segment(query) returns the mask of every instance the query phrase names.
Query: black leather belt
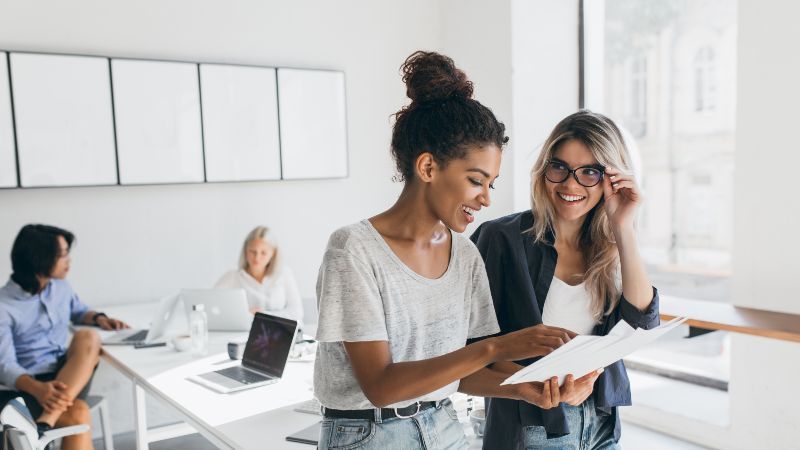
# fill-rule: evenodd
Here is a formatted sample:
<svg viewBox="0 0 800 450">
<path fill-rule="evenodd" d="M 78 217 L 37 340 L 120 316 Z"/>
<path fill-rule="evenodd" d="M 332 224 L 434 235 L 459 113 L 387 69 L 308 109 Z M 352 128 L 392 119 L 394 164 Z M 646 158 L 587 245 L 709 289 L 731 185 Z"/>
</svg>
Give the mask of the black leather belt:
<svg viewBox="0 0 800 450">
<path fill-rule="evenodd" d="M 410 418 L 425 410 L 437 406 L 445 401 L 434 402 L 436 401 L 429 401 L 427 402 L 417 402 L 406 407 L 402 408 L 380 408 L 380 414 L 381 420 L 385 420 L 393 418 Z M 323 408 L 323 413 L 324 417 L 329 418 L 362 419 L 371 420 L 375 420 L 376 416 L 376 409 L 350 410 L 339 410 L 327 408 Z"/>
</svg>

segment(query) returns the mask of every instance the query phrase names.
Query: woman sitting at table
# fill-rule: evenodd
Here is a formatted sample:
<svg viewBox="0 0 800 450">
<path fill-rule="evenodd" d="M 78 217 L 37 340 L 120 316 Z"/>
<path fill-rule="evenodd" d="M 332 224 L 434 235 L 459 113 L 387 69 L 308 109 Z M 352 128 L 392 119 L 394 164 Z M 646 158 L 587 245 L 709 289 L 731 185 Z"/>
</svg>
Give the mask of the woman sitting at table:
<svg viewBox="0 0 800 450">
<path fill-rule="evenodd" d="M 239 269 L 225 273 L 216 284 L 214 288 L 243 288 L 246 292 L 251 313 L 263 312 L 302 321 L 303 309 L 300 294 L 294 277 L 290 269 L 281 263 L 278 247 L 273 235 L 267 227 L 258 226 L 249 233 L 244 242 L 239 261 Z"/>
</svg>

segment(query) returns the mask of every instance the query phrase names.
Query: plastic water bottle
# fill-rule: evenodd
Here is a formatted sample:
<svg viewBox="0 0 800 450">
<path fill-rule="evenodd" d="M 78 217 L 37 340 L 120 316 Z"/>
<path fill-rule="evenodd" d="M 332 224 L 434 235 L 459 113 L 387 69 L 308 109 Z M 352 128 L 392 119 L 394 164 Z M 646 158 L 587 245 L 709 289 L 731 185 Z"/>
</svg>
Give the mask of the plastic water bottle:
<svg viewBox="0 0 800 450">
<path fill-rule="evenodd" d="M 198 305 L 193 305 L 190 317 L 190 329 L 192 353 L 199 355 L 206 355 L 208 344 L 208 331 L 207 318 L 203 304 L 196 304 Z"/>
</svg>

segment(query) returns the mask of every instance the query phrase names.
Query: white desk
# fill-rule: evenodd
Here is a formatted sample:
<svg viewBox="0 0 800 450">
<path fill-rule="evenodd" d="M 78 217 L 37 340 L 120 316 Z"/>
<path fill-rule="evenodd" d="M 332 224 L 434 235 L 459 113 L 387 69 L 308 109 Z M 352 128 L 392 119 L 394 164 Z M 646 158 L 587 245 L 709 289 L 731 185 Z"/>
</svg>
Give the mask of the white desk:
<svg viewBox="0 0 800 450">
<path fill-rule="evenodd" d="M 247 333 L 233 333 L 211 332 L 209 338 L 209 356 L 198 358 L 186 352 L 177 352 L 169 347 L 135 349 L 130 346 L 104 346 L 102 359 L 133 381 L 137 449 L 146 449 L 151 441 L 158 440 L 148 435 L 145 411 L 145 393 L 155 396 L 176 409 L 190 425 L 220 449 L 279 449 L 310 450 L 310 446 L 285 441 L 285 436 L 291 434 L 315 423 L 320 417 L 293 411 L 290 405 L 312 398 L 313 362 L 288 362 L 282 380 L 274 384 L 230 394 L 220 394 L 187 380 L 187 376 L 236 364 L 227 357 L 226 346 L 230 340 L 246 341 Z M 121 319 L 136 327 L 146 328 L 156 304 L 137 305 L 107 308 L 108 314 Z M 166 334 L 182 331 L 173 327 Z"/>
</svg>

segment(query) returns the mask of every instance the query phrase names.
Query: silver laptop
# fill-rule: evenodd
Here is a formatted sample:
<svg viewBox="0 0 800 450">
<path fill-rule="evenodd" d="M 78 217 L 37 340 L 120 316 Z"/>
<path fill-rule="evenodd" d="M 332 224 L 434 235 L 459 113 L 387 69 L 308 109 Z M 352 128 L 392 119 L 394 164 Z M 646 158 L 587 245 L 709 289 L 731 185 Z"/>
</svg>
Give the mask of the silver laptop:
<svg viewBox="0 0 800 450">
<path fill-rule="evenodd" d="M 158 309 L 154 316 L 149 329 L 128 329 L 118 331 L 103 339 L 102 343 L 105 345 L 135 345 L 148 344 L 153 342 L 162 336 L 168 324 L 172 318 L 178 299 L 178 295 L 172 295 L 162 299 Z"/>
<path fill-rule="evenodd" d="M 255 315 L 241 363 L 231 367 L 188 377 L 192 381 L 222 393 L 228 393 L 273 383 L 278 381 L 282 377 L 294 339 L 297 327 L 297 322 L 293 320 L 259 312 Z"/>
<path fill-rule="evenodd" d="M 191 315 L 192 305 L 203 304 L 207 315 L 209 331 L 245 331 L 250 330 L 253 317 L 250 313 L 245 290 L 241 289 L 183 289 L 180 294 L 184 304 L 187 318 Z"/>
</svg>

